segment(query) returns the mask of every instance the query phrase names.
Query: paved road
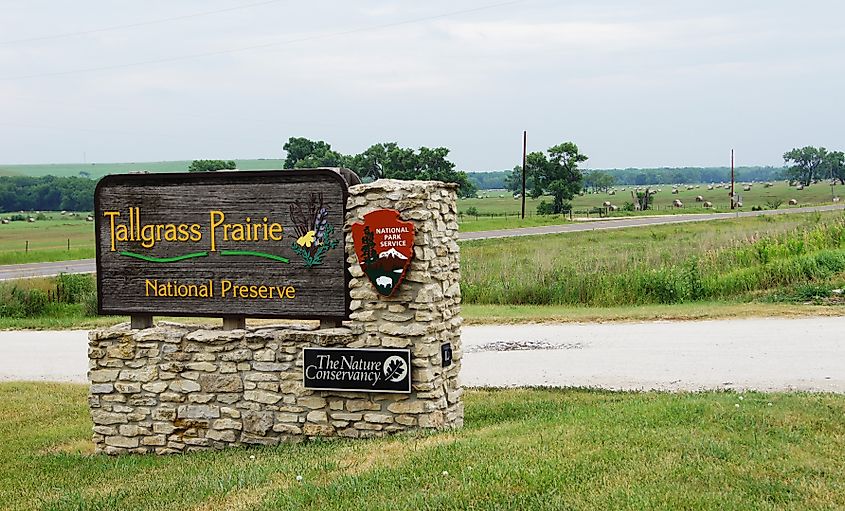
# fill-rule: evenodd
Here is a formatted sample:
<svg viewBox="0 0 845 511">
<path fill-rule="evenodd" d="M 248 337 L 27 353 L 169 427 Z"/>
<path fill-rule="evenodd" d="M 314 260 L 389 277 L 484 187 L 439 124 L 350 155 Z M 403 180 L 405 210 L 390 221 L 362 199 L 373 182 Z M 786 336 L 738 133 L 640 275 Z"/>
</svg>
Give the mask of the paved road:
<svg viewBox="0 0 845 511">
<path fill-rule="evenodd" d="M 671 391 L 713 389 L 753 389 L 769 391 L 795 390 L 845 393 L 845 339 L 842 334 L 845 318 L 765 319 L 670 322 L 542 325 L 504 325 L 466 328 L 462 337 L 465 354 L 462 379 L 466 386 L 511 386 L 516 385 L 581 386 L 626 390 L 658 389 Z M 523 345 L 516 351 L 498 351 L 513 347 L 514 339 Z"/>
<path fill-rule="evenodd" d="M 95 259 L 83 259 L 77 260 L 41 263 L 33 263 L 14 265 L 6 265 L 0 266 L 0 280 L 7 280 L 21 278 L 40 276 L 53 276 L 62 273 L 91 273 L 95 272 Z"/>
<path fill-rule="evenodd" d="M 740 217 L 803 213 L 817 211 L 825 211 L 842 210 L 845 205 L 830 205 L 766 211 L 749 212 L 679 215 L 671 216 L 637 217 L 570 224 L 465 233 L 459 233 L 459 240 L 470 240 L 525 236 L 636 227 L 729 219 Z M 95 273 L 94 259 L 48 263 L 34 263 L 19 265 L 8 265 L 0 266 L 0 281 L 19 278 L 41 276 L 51 276 L 61 273 Z"/>
<path fill-rule="evenodd" d="M 793 390 L 845 392 L 845 318 L 808 318 L 804 319 L 758 319 L 709 321 L 591 324 L 481 326 L 464 328 L 462 337 L 464 352 L 462 382 L 469 386 L 581 386 L 631 390 L 656 389 L 671 391 L 713 389 L 754 389 L 770 391 Z M 87 335 L 86 331 L 46 332 L 0 331 L 0 380 L 39 380 L 85 382 L 87 367 Z"/>
</svg>

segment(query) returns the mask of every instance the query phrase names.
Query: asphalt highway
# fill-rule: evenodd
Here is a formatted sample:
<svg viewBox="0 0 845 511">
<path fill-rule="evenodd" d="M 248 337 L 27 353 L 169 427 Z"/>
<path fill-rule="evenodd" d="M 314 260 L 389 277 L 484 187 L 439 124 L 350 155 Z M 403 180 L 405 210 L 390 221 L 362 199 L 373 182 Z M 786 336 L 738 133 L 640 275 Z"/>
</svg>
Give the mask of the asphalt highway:
<svg viewBox="0 0 845 511">
<path fill-rule="evenodd" d="M 54 262 L 21 264 L 17 265 L 6 265 L 0 266 L 0 280 L 8 280 L 21 278 L 54 276 L 60 273 L 91 273 L 95 272 L 95 259 L 84 259 L 77 260 Z"/>
<path fill-rule="evenodd" d="M 675 215 L 624 218 L 620 219 L 588 221 L 559 225 L 463 233 L 459 233 L 459 241 L 565 233 L 573 232 L 628 228 L 693 222 L 710 221 L 759 216 L 842 210 L 845 205 L 829 205 L 778 210 L 770 210 L 753 212 L 749 211 L 730 213 Z M 96 271 L 94 258 L 83 260 L 0 266 L 0 281 L 21 278 L 52 276 L 61 273 L 92 273 Z"/>
</svg>

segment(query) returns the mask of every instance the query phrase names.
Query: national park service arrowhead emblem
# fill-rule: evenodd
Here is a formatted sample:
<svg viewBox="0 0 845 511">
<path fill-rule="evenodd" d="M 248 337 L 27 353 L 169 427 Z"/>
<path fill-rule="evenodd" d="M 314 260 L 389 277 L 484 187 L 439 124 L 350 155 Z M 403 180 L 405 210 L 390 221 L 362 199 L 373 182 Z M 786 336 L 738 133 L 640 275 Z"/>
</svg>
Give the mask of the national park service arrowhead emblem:
<svg viewBox="0 0 845 511">
<path fill-rule="evenodd" d="M 414 238 L 414 227 L 412 223 L 399 220 L 399 211 L 388 209 L 379 209 L 366 214 L 363 222 L 354 223 L 351 227 L 355 251 L 361 268 L 375 287 L 378 293 L 384 296 L 392 296 L 400 286 L 410 265 L 413 256 Z"/>
</svg>

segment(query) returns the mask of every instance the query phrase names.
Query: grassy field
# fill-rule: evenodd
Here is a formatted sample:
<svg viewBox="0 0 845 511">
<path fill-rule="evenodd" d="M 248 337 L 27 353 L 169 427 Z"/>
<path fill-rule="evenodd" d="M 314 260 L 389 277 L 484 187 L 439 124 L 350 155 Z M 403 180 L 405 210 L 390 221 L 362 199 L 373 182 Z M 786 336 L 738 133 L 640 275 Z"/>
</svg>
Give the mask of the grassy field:
<svg viewBox="0 0 845 511">
<path fill-rule="evenodd" d="M 727 190 L 721 189 L 707 190 L 707 184 L 693 185 L 693 190 L 687 190 L 687 186 L 678 186 L 678 194 L 672 194 L 672 185 L 654 185 L 649 188 L 662 190 L 654 196 L 654 205 L 658 209 L 641 214 L 653 214 L 730 211 L 730 204 Z M 785 181 L 776 181 L 771 188 L 766 188 L 760 183 L 754 184 L 749 192 L 742 191 L 742 186 L 738 183 L 736 189 L 743 199 L 743 210 L 749 210 L 754 206 L 766 207 L 770 201 L 781 201 L 780 208 L 788 208 L 790 198 L 799 202 L 796 207 L 832 203 L 831 186 L 824 182 L 809 186 L 800 191 L 787 185 Z M 506 214 L 517 215 L 521 209 L 521 201 L 513 198 L 509 192 L 503 190 L 481 191 L 483 199 L 459 199 L 459 212 L 464 212 L 471 207 L 475 207 L 481 216 Z M 579 211 L 602 207 L 606 200 L 621 208 L 627 202 L 633 202 L 630 191 L 637 187 L 627 186 L 618 186 L 615 195 L 601 193 L 576 196 L 572 202 L 574 210 Z M 536 216 L 536 208 L 541 200 L 551 201 L 549 197 L 534 199 L 527 197 L 526 202 L 526 215 Z M 706 201 L 712 202 L 714 207 L 706 209 L 694 199 L 699 195 Z M 845 195 L 845 187 L 836 184 L 832 189 L 835 196 Z M 675 199 L 680 199 L 684 204 L 685 208 L 673 208 L 672 204 Z M 624 215 L 619 210 L 615 215 Z"/>
<path fill-rule="evenodd" d="M 462 314 L 466 325 L 545 323 L 601 322 L 676 321 L 754 318 L 767 317 L 796 318 L 831 316 L 845 316 L 845 307 L 811 302 L 806 303 L 706 302 L 609 307 L 547 306 L 515 305 L 481 305 L 467 304 L 462 307 Z M 89 329 L 114 325 L 129 321 L 128 316 L 89 316 L 84 314 L 81 306 L 61 304 L 52 308 L 48 315 L 20 318 L 0 317 L 0 330 L 54 330 Z M 155 321 L 170 321 L 186 324 L 221 326 L 221 318 L 181 318 L 156 316 Z M 247 319 L 247 325 L 280 324 L 278 320 Z"/>
<path fill-rule="evenodd" d="M 807 299 L 845 284 L 845 218 L 841 212 L 831 212 L 734 219 L 719 222 L 660 226 L 604 232 L 584 232 L 526 238 L 506 238 L 462 243 L 462 287 L 464 302 L 470 304 L 523 305 L 575 305 L 600 307 L 629 306 L 642 304 L 705 301 L 772 299 L 779 293 L 784 296 L 808 294 Z"/>
<path fill-rule="evenodd" d="M 108 457 L 92 455 L 91 424 L 86 405 L 87 388 L 81 385 L 0 383 L 0 509 L 97 510 L 230 509 L 249 510 L 304 509 L 336 510 L 593 509 L 831 509 L 845 507 L 845 422 L 845 395 L 733 393 L 620 393 L 572 389 L 469 390 L 465 395 L 466 421 L 464 429 L 432 434 L 406 434 L 379 440 L 351 441 L 334 440 L 163 457 L 143 456 Z"/>
<path fill-rule="evenodd" d="M 56 213 L 45 213 L 49 219 L 33 223 L 15 222 L 0 226 L 0 264 L 11 264 L 68 260 L 94 257 L 93 225 L 84 221 L 87 212 L 77 217 L 60 216 Z M 482 199 L 459 199 L 460 231 L 467 232 L 562 224 L 570 221 L 565 215 L 541 216 L 536 214 L 537 204 L 545 198 L 527 200 L 525 219 L 519 219 L 520 203 L 504 191 L 484 191 Z M 611 216 L 628 216 L 724 212 L 729 210 L 726 192 L 722 190 L 706 191 L 706 184 L 692 190 L 681 187 L 678 195 L 671 195 L 671 186 L 663 186 L 655 199 L 657 209 L 644 212 L 615 211 Z M 800 191 L 790 188 L 783 182 L 776 182 L 772 188 L 764 188 L 759 183 L 749 192 L 744 192 L 744 210 L 750 210 L 753 205 L 768 208 L 772 201 L 781 202 L 779 209 L 831 203 L 830 186 L 825 184 L 812 185 Z M 601 206 L 606 199 L 620 206 L 630 200 L 629 191 L 623 192 L 620 186 L 617 195 L 593 194 L 576 197 L 572 204 L 576 211 L 586 211 Z M 243 160 L 244 168 L 254 167 L 281 165 L 281 160 Z M 163 162 L 157 171 L 185 170 L 173 167 L 190 162 Z M 699 194 L 714 204 L 714 208 L 704 209 L 693 198 Z M 56 174 L 66 166 L 36 166 L 26 172 L 44 171 L 49 173 L 48 167 L 57 167 Z M 674 198 L 680 198 L 686 207 L 681 209 L 670 207 Z M 119 171 L 130 171 L 135 164 L 116 164 Z M 786 205 L 791 197 L 799 201 L 797 206 Z M 596 212 L 591 214 L 578 213 L 574 216 L 596 216 Z M 465 214 L 474 207 L 478 215 Z M 3 213 L 0 217 L 9 217 L 12 213 Z M 109 169 L 101 168 L 102 173 L 110 173 Z M 838 194 L 842 187 L 838 186 L 834 190 Z M 71 250 L 66 248 L 70 239 Z M 29 241 L 29 252 L 25 250 Z"/>
<path fill-rule="evenodd" d="M 763 317 L 798 318 L 830 316 L 845 316 L 845 308 L 812 300 L 806 301 L 775 302 L 742 302 L 732 301 L 710 302 L 691 302 L 676 304 L 651 304 L 631 306 L 597 307 L 562 305 L 492 305 L 464 304 L 461 309 L 466 325 L 545 323 L 582 323 L 672 321 L 759 318 Z M 3 323 L 0 319 L 0 329 Z"/>
<path fill-rule="evenodd" d="M 465 316 L 470 323 L 551 321 L 612 321 L 814 315 L 845 315 L 845 296 L 834 291 L 845 288 L 845 216 L 840 211 L 724 220 L 720 222 L 657 226 L 607 231 L 583 232 L 537 237 L 498 239 L 462 242 L 462 288 Z M 118 322 L 126 318 L 94 318 L 85 314 L 84 298 L 75 303 L 53 305 L 46 314 L 0 314 L 0 328 L 82 328 Z M 46 291 L 55 286 L 55 279 L 28 279 L 11 283 L 0 283 L 0 294 L 11 286 L 26 288 L 34 286 Z"/>
<path fill-rule="evenodd" d="M 55 212 L 30 215 L 44 218 L 32 223 L 24 221 L 15 221 L 4 225 L 0 224 L 0 264 L 15 264 L 33 262 L 58 261 L 88 258 L 94 257 L 94 223 L 86 221 L 87 212 L 78 213 L 77 216 L 61 215 Z M 11 214 L 0 214 L 0 217 L 9 217 Z"/>
</svg>

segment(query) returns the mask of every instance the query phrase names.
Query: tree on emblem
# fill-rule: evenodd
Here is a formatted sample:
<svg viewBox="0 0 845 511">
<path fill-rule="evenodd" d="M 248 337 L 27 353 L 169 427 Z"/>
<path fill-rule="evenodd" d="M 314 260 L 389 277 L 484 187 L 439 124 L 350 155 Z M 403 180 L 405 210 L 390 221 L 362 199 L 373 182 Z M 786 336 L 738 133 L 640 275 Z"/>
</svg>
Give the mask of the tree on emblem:
<svg viewBox="0 0 845 511">
<path fill-rule="evenodd" d="M 372 231 L 369 226 L 365 226 L 363 235 L 362 240 L 362 251 L 364 255 L 365 261 L 369 263 L 377 260 L 378 256 L 375 246 L 374 236 Z"/>
</svg>

